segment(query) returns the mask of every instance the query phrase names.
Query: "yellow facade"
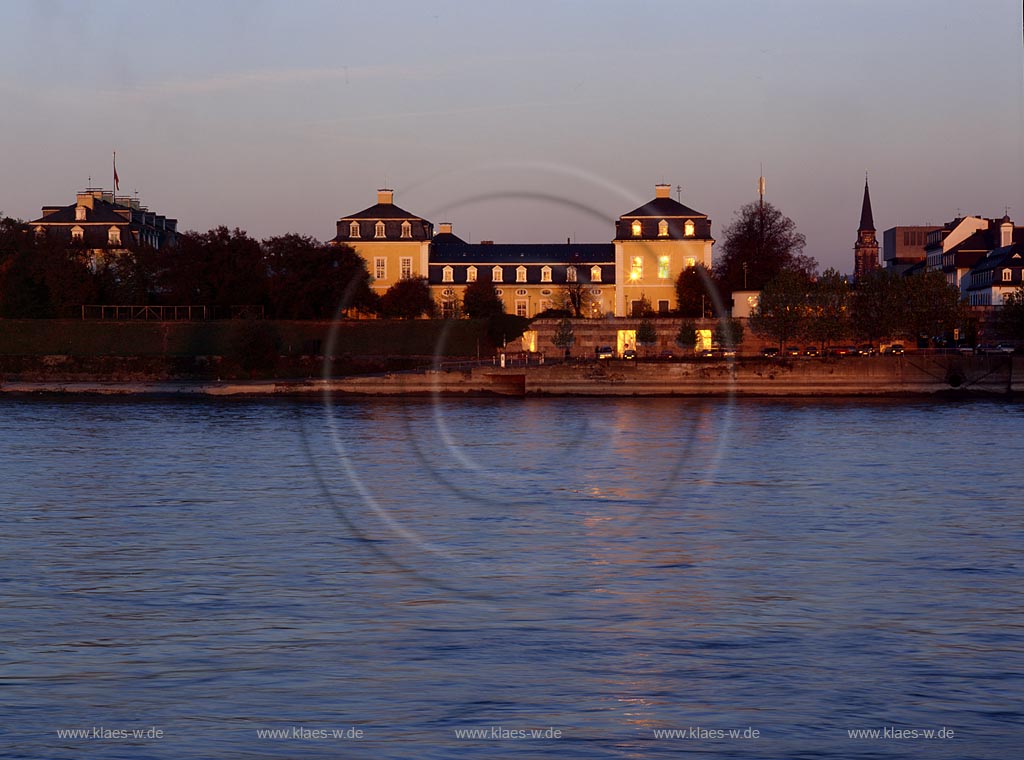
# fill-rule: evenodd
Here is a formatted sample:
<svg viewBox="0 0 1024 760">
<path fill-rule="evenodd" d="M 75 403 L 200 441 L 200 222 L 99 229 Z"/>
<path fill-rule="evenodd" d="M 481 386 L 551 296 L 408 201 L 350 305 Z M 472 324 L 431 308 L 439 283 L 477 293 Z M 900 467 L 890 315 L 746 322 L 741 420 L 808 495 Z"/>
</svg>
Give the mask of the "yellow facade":
<svg viewBox="0 0 1024 760">
<path fill-rule="evenodd" d="M 372 288 L 381 295 L 392 285 L 401 279 L 409 277 L 428 277 L 429 241 L 412 241 L 364 240 L 349 243 L 366 262 L 367 268 L 372 278 Z"/>
<path fill-rule="evenodd" d="M 666 311 L 676 308 L 676 281 L 683 270 L 696 265 L 702 265 L 710 269 L 712 261 L 712 241 L 699 239 L 685 240 L 620 240 L 615 242 L 616 288 L 614 312 L 616 316 L 631 316 L 634 303 L 646 298 L 655 312 Z"/>
</svg>

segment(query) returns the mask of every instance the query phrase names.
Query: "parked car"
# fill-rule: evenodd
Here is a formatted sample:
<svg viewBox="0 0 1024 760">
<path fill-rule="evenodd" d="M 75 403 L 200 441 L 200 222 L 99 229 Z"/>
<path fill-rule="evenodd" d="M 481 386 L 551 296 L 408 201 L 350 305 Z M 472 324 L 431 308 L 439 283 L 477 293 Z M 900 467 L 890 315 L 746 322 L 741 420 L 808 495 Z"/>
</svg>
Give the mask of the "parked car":
<svg viewBox="0 0 1024 760">
<path fill-rule="evenodd" d="M 896 343 L 897 344 L 892 344 L 885 349 L 884 353 L 888 355 L 902 355 L 905 353 L 905 349 L 903 345 Z"/>
<path fill-rule="evenodd" d="M 665 350 L 658 353 L 657 359 L 663 361 L 669 361 L 674 360 L 675 356 L 673 352 L 669 350 Z"/>
<path fill-rule="evenodd" d="M 738 354 L 737 349 L 733 347 L 728 347 L 721 350 L 722 357 L 730 358 L 735 358 Z"/>
<path fill-rule="evenodd" d="M 841 357 L 853 355 L 857 355 L 859 350 L 854 346 L 834 346 L 829 348 L 828 353 L 832 356 Z"/>
<path fill-rule="evenodd" d="M 628 349 L 623 352 L 622 358 L 625 360 L 635 360 L 637 357 L 637 352 L 632 349 Z"/>
<path fill-rule="evenodd" d="M 873 356 L 877 354 L 877 350 L 875 346 L 871 344 L 861 344 L 857 349 L 857 354 L 863 356 Z"/>
<path fill-rule="evenodd" d="M 808 357 L 817 357 L 820 355 L 819 350 L 817 346 L 807 346 L 804 350 L 804 355 Z"/>
<path fill-rule="evenodd" d="M 1015 347 L 1011 345 L 1001 343 L 997 344 L 996 348 L 999 352 L 1009 354 L 1013 354 L 1015 351 Z"/>
<path fill-rule="evenodd" d="M 614 358 L 614 350 L 609 346 L 601 346 L 596 349 L 596 358 L 600 360 L 610 359 Z"/>
<path fill-rule="evenodd" d="M 775 347 L 766 347 L 761 350 L 761 357 L 772 358 L 779 356 L 779 349 Z"/>
<path fill-rule="evenodd" d="M 801 354 L 801 349 L 797 346 L 789 346 L 785 348 L 785 355 L 791 357 L 799 357 Z"/>
</svg>

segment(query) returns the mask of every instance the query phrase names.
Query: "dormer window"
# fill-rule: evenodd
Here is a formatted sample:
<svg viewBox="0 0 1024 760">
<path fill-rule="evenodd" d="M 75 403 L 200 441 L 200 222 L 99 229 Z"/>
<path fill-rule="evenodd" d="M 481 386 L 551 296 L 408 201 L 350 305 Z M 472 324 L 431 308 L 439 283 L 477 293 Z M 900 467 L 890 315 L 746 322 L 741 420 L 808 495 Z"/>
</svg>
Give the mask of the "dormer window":
<svg viewBox="0 0 1024 760">
<path fill-rule="evenodd" d="M 684 224 L 684 236 L 690 237 L 694 236 L 695 232 L 695 226 L 693 220 L 687 220 Z"/>
<path fill-rule="evenodd" d="M 453 276 L 454 272 L 453 267 L 449 266 L 445 266 L 442 271 L 442 281 L 448 283 L 453 282 Z"/>
<path fill-rule="evenodd" d="M 401 226 L 401 238 L 412 238 L 412 232 L 411 223 L 408 221 L 404 221 Z"/>
<path fill-rule="evenodd" d="M 72 241 L 80 242 L 83 240 L 84 232 L 83 228 L 76 226 L 71 229 L 71 235 Z"/>
<path fill-rule="evenodd" d="M 541 270 L 541 282 L 552 282 L 552 270 L 550 266 L 544 266 Z"/>
<path fill-rule="evenodd" d="M 573 283 L 577 282 L 577 270 L 575 266 L 568 266 L 566 272 L 566 276 L 567 282 Z"/>
<path fill-rule="evenodd" d="M 349 229 L 350 238 L 361 238 L 360 229 L 360 224 L 356 221 L 352 221 L 350 224 L 350 231 Z"/>
<path fill-rule="evenodd" d="M 631 228 L 633 237 L 640 237 L 642 234 L 642 224 L 639 219 L 632 222 Z"/>
<path fill-rule="evenodd" d="M 86 220 L 86 207 L 82 206 L 76 206 L 75 213 L 75 221 L 82 221 Z"/>
<path fill-rule="evenodd" d="M 375 225 L 375 238 L 385 238 L 385 225 L 383 221 L 377 221 Z"/>
<path fill-rule="evenodd" d="M 1005 283 L 1005 281 L 1011 281 L 1012 277 L 1012 271 L 1009 269 L 1003 269 L 1002 272 L 1002 279 Z"/>
<path fill-rule="evenodd" d="M 527 282 L 527 270 L 525 266 L 519 266 L 516 270 L 516 282 Z"/>
<path fill-rule="evenodd" d="M 121 245 L 121 237 L 120 230 L 117 226 L 113 226 L 108 229 L 108 244 L 113 245 Z"/>
<path fill-rule="evenodd" d="M 600 266 L 595 265 L 591 269 L 591 282 L 602 282 L 602 271 Z"/>
<path fill-rule="evenodd" d="M 658 223 L 658 237 L 667 237 L 669 233 L 669 226 L 667 220 L 660 220 Z"/>
<path fill-rule="evenodd" d="M 503 277 L 502 269 L 500 266 L 496 266 L 492 268 L 492 282 L 503 282 Z"/>
<path fill-rule="evenodd" d="M 477 279 L 477 268 L 474 266 L 469 266 L 467 269 L 467 273 L 466 282 L 475 282 Z"/>
</svg>

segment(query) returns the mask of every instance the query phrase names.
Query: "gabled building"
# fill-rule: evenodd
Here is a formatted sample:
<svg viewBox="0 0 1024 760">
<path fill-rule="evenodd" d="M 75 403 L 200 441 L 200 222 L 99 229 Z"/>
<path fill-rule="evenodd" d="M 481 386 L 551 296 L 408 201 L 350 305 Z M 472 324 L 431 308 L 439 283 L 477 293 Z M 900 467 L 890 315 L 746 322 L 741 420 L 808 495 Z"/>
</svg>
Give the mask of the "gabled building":
<svg viewBox="0 0 1024 760">
<path fill-rule="evenodd" d="M 137 200 L 126 196 L 116 196 L 112 193 L 98 188 L 88 188 L 77 193 L 75 203 L 64 206 L 43 206 L 41 217 L 29 223 L 36 235 L 83 248 L 91 252 L 94 261 L 110 253 L 123 250 L 131 246 L 145 245 L 158 249 L 175 243 L 177 236 L 177 220 L 151 211 Z"/>
<path fill-rule="evenodd" d="M 686 206 L 670 197 L 671 185 L 657 184 L 655 198 L 646 204 L 620 216 L 616 223 L 616 235 L 614 241 L 616 283 L 615 316 L 635 316 L 647 300 L 656 312 L 665 313 L 676 307 L 675 281 L 684 269 L 700 264 L 711 269 L 713 240 L 711 233 L 711 222 L 707 215 Z"/>
<path fill-rule="evenodd" d="M 1004 247 L 1024 238 L 1024 227 L 1015 227 L 1007 215 L 997 220 L 973 215 L 956 219 L 929 233 L 926 248 L 926 266 L 928 271 L 941 271 L 945 274 L 947 282 L 958 287 L 965 296 L 970 285 L 968 276 L 973 268 L 981 263 L 988 253 L 994 249 Z"/>
<path fill-rule="evenodd" d="M 339 219 L 333 243 L 351 245 L 365 260 L 376 290 L 382 293 L 401 278 L 426 277 L 442 313 L 453 314 L 467 284 L 479 279 L 491 280 L 504 304 L 506 312 L 532 318 L 547 309 L 560 307 L 567 289 L 582 290 L 587 316 L 626 316 L 638 312 L 646 304 L 659 313 L 675 309 L 675 282 L 682 269 L 700 264 L 711 268 L 712 253 L 711 223 L 707 216 L 668 197 L 670 185 L 657 185 L 655 199 L 617 219 L 615 240 L 608 243 L 523 243 L 499 244 L 489 241 L 471 244 L 454 234 L 451 222 L 442 222 L 436 235 L 431 222 L 394 206 L 393 190 L 378 190 L 378 203 L 363 211 Z"/>
<path fill-rule="evenodd" d="M 433 225 L 422 218 L 408 212 L 394 204 L 394 193 L 391 188 L 378 189 L 376 204 L 354 214 L 343 217 L 337 221 L 337 233 L 331 242 L 339 244 L 348 244 L 364 254 L 368 270 L 373 279 L 372 288 L 381 295 L 398 280 L 414 277 L 427 277 L 430 243 L 433 236 Z"/>
<path fill-rule="evenodd" d="M 968 302 L 973 306 L 1000 306 L 1004 303 L 1006 296 L 1024 286 L 1024 242 L 1019 242 L 992 250 L 971 270 L 967 292 Z"/>
</svg>

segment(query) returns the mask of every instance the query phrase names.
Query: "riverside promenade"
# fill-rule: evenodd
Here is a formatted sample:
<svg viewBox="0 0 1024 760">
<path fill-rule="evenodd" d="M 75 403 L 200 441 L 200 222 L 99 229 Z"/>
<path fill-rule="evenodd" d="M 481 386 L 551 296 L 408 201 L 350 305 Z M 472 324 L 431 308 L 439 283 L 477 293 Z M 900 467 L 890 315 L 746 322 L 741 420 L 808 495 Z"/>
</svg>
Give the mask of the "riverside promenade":
<svg viewBox="0 0 1024 760">
<path fill-rule="evenodd" d="M 566 396 L 653 397 L 676 396 L 701 397 L 726 396 L 775 397 L 858 396 L 914 396 L 942 394 L 1008 396 L 1024 394 L 1024 358 L 1009 356 L 906 355 L 900 356 L 783 360 L 756 359 L 678 362 L 597 361 L 504 369 L 487 364 L 457 369 L 439 369 L 334 378 L 279 379 L 244 381 L 141 381 L 67 377 L 53 380 L 0 380 L 0 393 L 18 394 L 37 393 L 60 394 L 244 396 L 295 396 L 327 393 L 352 396 Z"/>
</svg>

